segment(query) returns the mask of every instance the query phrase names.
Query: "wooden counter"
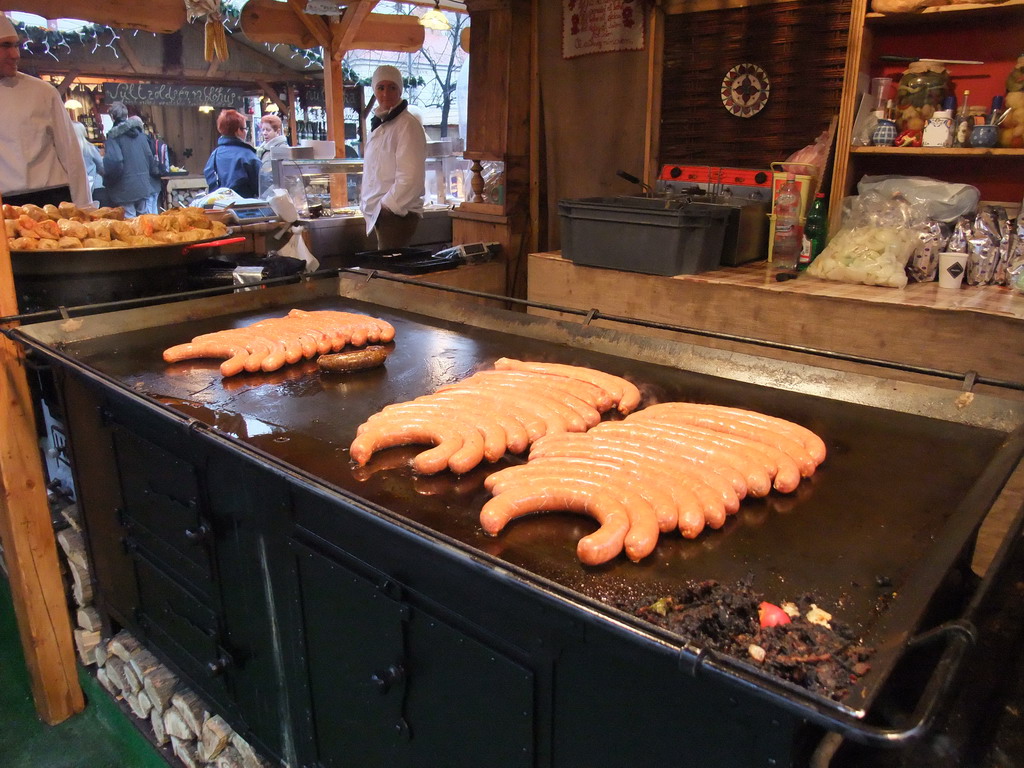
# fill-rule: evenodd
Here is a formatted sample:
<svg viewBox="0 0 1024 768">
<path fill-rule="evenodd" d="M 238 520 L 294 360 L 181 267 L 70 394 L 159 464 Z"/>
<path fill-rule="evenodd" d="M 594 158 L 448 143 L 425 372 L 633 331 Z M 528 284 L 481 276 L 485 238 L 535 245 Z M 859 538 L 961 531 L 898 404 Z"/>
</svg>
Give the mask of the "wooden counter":
<svg viewBox="0 0 1024 768">
<path fill-rule="evenodd" d="M 937 283 L 912 283 L 903 289 L 835 283 L 805 276 L 779 283 L 766 261 L 694 275 L 666 277 L 576 265 L 555 252 L 530 254 L 528 266 L 528 300 L 583 310 L 597 309 L 603 314 L 655 322 L 914 366 L 964 374 L 973 371 L 984 379 L 1024 383 L 1024 296 L 1001 286 L 966 286 L 956 291 L 938 288 Z M 750 344 L 687 334 L 696 344 L 806 361 L 804 354 L 755 347 Z M 864 370 L 864 366 L 851 362 L 816 358 L 815 363 L 843 370 Z M 641 329 L 645 334 L 674 336 L 678 333 L 659 329 Z M 594 323 L 615 328 L 618 323 L 597 318 Z M 532 308 L 533 313 L 557 316 L 561 314 Z M 914 374 L 897 373 L 900 379 L 915 378 Z"/>
</svg>

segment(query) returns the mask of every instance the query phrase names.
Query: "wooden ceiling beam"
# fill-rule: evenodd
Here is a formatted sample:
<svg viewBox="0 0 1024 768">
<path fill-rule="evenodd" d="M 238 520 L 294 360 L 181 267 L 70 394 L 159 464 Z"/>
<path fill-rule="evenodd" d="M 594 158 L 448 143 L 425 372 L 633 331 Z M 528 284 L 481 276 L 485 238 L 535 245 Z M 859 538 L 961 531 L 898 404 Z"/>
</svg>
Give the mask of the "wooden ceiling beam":
<svg viewBox="0 0 1024 768">
<path fill-rule="evenodd" d="M 62 99 L 66 98 L 69 90 L 78 76 L 78 69 L 72 69 L 66 73 L 60 83 L 56 85 L 58 91 Z"/>
<path fill-rule="evenodd" d="M 324 45 L 311 30 L 308 22 L 311 18 L 323 23 L 326 39 L 330 41 L 331 33 L 323 17 L 297 12 L 287 4 L 268 0 L 248 0 L 241 13 L 241 28 L 247 38 L 254 43 L 285 44 L 304 49 L 322 47 L 327 51 L 333 50 L 330 44 Z M 415 17 L 370 13 L 362 20 L 349 49 L 386 50 L 405 52 L 416 52 L 423 46 L 424 30 Z M 298 6 L 304 7 L 304 0 L 294 0 Z"/>
<path fill-rule="evenodd" d="M 322 17 L 305 13 L 306 0 L 288 0 L 288 5 L 301 24 L 312 34 L 319 46 L 326 49 L 330 49 L 331 43 L 331 35 L 328 26 Z"/>
<path fill-rule="evenodd" d="M 142 64 L 133 47 L 124 35 L 118 35 L 117 44 L 121 51 L 124 55 L 126 60 L 134 71 L 138 71 Z"/>
<path fill-rule="evenodd" d="M 353 43 L 357 38 L 358 32 L 377 4 L 377 0 L 351 0 L 340 19 L 333 19 L 331 25 L 332 39 L 330 49 L 333 58 L 341 60 L 346 52 L 354 47 Z"/>
<path fill-rule="evenodd" d="M 287 112 L 289 108 L 288 104 L 282 101 L 279 96 L 276 88 L 274 88 L 270 82 L 265 80 L 259 80 L 258 83 L 262 89 L 265 96 L 278 106 L 279 110 L 283 113 Z"/>
<path fill-rule="evenodd" d="M 178 31 L 185 23 L 185 2 L 160 2 L 140 3 L 135 0 L 68 0 L 3 0 L 3 10 L 30 13 L 49 19 L 78 19 L 122 29 L 135 29 L 149 32 L 166 34 Z"/>
</svg>

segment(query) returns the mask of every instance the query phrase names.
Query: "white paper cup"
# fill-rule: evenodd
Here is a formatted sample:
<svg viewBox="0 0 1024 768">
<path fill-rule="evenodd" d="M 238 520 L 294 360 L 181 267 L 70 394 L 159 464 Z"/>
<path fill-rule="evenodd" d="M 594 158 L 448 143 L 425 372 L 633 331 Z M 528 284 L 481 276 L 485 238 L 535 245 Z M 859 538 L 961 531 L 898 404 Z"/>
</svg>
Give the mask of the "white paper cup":
<svg viewBox="0 0 1024 768">
<path fill-rule="evenodd" d="M 960 289 L 966 268 L 967 254 L 961 253 L 941 252 L 939 256 L 938 283 L 941 288 Z"/>
</svg>

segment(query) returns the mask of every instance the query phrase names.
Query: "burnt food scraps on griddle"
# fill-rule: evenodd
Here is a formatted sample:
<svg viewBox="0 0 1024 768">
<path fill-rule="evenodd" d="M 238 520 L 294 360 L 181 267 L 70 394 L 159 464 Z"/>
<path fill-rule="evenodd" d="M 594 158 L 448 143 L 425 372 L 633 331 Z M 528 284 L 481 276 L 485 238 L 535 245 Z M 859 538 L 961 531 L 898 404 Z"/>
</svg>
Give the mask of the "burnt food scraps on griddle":
<svg viewBox="0 0 1024 768">
<path fill-rule="evenodd" d="M 853 686 L 870 668 L 868 660 L 874 650 L 861 644 L 851 629 L 840 621 L 830 617 L 827 626 L 809 621 L 815 601 L 812 596 L 804 596 L 794 602 L 800 614 L 792 617 L 790 623 L 768 627 L 760 627 L 759 606 L 765 599 L 744 580 L 731 586 L 709 580 L 690 583 L 669 595 L 654 595 L 617 604 L 617 608 L 637 616 L 682 637 L 695 646 L 729 655 L 754 664 L 775 676 L 837 701 L 842 700 Z"/>
</svg>

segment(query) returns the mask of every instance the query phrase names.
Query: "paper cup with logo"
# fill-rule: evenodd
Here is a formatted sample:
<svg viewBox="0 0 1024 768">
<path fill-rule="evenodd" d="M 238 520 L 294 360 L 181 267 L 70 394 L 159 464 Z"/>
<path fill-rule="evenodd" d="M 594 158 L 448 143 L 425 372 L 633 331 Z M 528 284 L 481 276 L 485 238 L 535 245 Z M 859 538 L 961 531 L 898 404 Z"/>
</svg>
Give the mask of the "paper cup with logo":
<svg viewBox="0 0 1024 768">
<path fill-rule="evenodd" d="M 967 254 L 963 253 L 941 252 L 939 256 L 938 283 L 941 288 L 960 289 L 966 268 Z"/>
</svg>

